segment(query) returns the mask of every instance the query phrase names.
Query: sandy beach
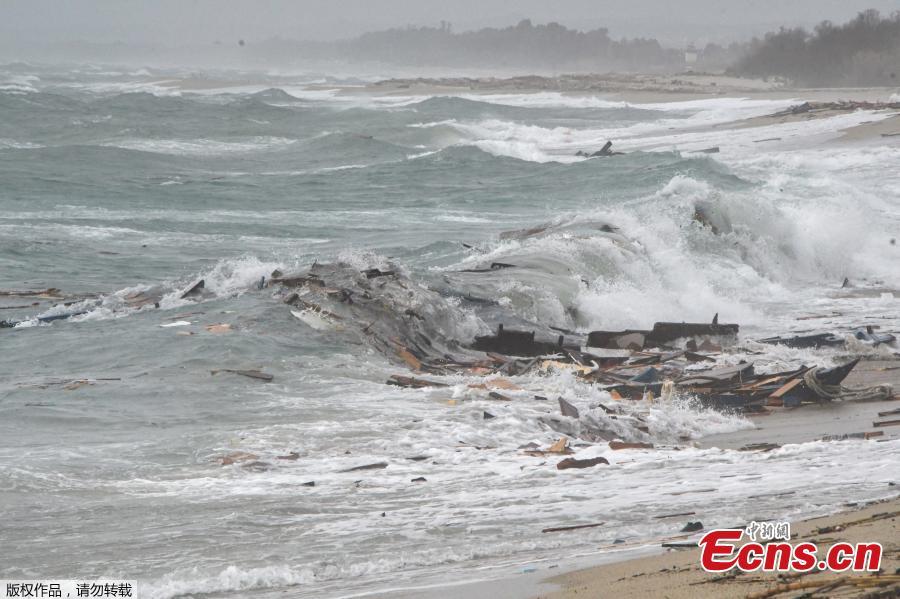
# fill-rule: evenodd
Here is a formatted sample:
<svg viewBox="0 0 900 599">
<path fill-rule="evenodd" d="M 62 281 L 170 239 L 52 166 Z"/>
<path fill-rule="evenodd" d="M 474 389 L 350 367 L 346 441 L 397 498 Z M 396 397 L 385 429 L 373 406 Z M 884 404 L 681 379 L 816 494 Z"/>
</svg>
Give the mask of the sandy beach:
<svg viewBox="0 0 900 599">
<path fill-rule="evenodd" d="M 534 593 L 533 598 L 558 599 L 577 597 L 635 596 L 679 598 L 706 597 L 796 597 L 804 590 L 817 597 L 896 597 L 900 590 L 900 579 L 896 576 L 900 562 L 900 502 L 898 480 L 888 483 L 884 495 L 893 499 L 874 498 L 871 504 L 845 506 L 847 510 L 836 514 L 792 523 L 792 542 L 811 541 L 817 543 L 821 553 L 836 542 L 880 542 L 884 546 L 883 585 L 876 576 L 855 574 L 849 575 L 816 572 L 806 575 L 742 574 L 725 576 L 707 573 L 699 566 L 699 549 L 669 549 L 661 554 L 579 570 L 543 580 L 562 587 L 555 591 Z M 797 443 L 813 441 L 829 435 L 835 437 L 866 431 L 878 432 L 871 425 L 879 412 L 897 409 L 897 400 L 867 403 L 836 403 L 793 410 L 777 408 L 778 413 L 754 417 L 755 429 L 704 438 L 702 444 L 709 447 L 738 448 L 761 443 Z M 896 361 L 863 361 L 848 380 L 848 386 L 889 382 L 897 387 L 900 377 Z M 872 439 L 835 441 L 841 443 L 868 443 L 895 440 L 900 436 L 900 429 L 896 428 Z M 846 582 L 822 595 L 815 590 L 839 580 Z M 847 576 L 863 577 L 868 581 L 862 586 L 846 584 Z M 736 515 L 737 520 L 753 519 L 751 514 Z M 698 505 L 698 512 L 693 518 L 702 518 L 702 505 Z"/>
<path fill-rule="evenodd" d="M 900 478 L 887 483 L 882 494 L 865 503 L 846 504 L 839 513 L 792 522 L 792 542 L 811 541 L 817 543 L 821 555 L 835 542 L 881 542 L 884 548 L 882 577 L 813 572 L 807 575 L 746 574 L 726 576 L 706 573 L 699 566 L 699 549 L 665 549 L 662 543 L 694 543 L 702 533 L 677 535 L 645 544 L 628 543 L 598 548 L 598 553 L 565 560 L 512 566 L 498 578 L 496 572 L 472 573 L 472 578 L 454 585 L 439 582 L 367 596 L 382 599 L 461 597 L 480 599 L 566 599 L 578 597 L 628 597 L 635 596 L 679 598 L 708 597 L 797 597 L 801 585 L 812 584 L 807 590 L 817 597 L 895 597 L 900 590 L 900 580 L 896 575 L 900 562 Z M 873 428 L 878 413 L 898 409 L 900 400 L 871 402 L 837 402 L 798 408 L 770 408 L 767 414 L 750 416 L 756 428 L 705 437 L 698 442 L 700 446 L 736 450 L 759 444 L 757 451 L 771 450 L 762 444 L 784 445 L 832 439 L 831 443 L 881 443 L 900 439 L 900 427 Z M 846 382 L 849 387 L 886 383 L 900 389 L 900 360 L 870 360 L 861 362 Z M 825 594 L 814 594 L 815 589 L 849 577 L 865 577 L 867 582 L 858 587 L 846 582 Z M 672 521 L 703 521 L 703 504 L 700 500 L 693 514 L 673 516 Z M 755 519 L 753 513 L 735 514 L 735 528 Z M 867 440 L 841 437 L 865 432 L 877 434 Z M 761 488 L 760 500 L 765 502 L 765 494 L 778 495 L 778 488 Z M 791 584 L 784 593 L 774 593 L 779 586 Z M 578 530 L 562 534 L 578 535 Z"/>
<path fill-rule="evenodd" d="M 837 542 L 880 542 L 884 549 L 881 574 L 839 574 L 824 572 L 781 574 L 767 573 L 709 574 L 699 566 L 699 549 L 671 549 L 662 554 L 570 573 L 548 580 L 561 586 L 561 590 L 535 595 L 541 599 L 563 599 L 577 597 L 617 597 L 634 596 L 678 598 L 728 598 L 813 596 L 818 597 L 896 597 L 900 590 L 900 578 L 896 573 L 900 564 L 900 499 L 896 498 L 885 501 L 876 501 L 869 505 L 857 506 L 835 515 L 792 523 L 792 544 L 810 540 L 818 545 L 820 554 Z"/>
</svg>

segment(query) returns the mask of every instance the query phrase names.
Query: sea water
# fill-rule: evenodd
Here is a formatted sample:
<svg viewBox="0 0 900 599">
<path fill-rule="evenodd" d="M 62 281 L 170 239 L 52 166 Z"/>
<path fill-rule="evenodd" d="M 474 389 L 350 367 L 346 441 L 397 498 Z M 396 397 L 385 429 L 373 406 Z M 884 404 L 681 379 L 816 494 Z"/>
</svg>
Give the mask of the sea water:
<svg viewBox="0 0 900 599">
<path fill-rule="evenodd" d="M 523 267 L 485 277 L 482 290 L 516 317 L 576 331 L 649 327 L 656 320 L 738 322 L 743 346 L 728 360 L 753 359 L 760 370 L 839 362 L 840 352 L 759 347 L 752 338 L 820 328 L 849 331 L 862 322 L 898 327 L 900 193 L 900 146 L 886 139 L 841 142 L 842 129 L 886 116 L 865 110 L 813 121 L 746 128 L 733 122 L 786 109 L 794 102 L 729 97 L 638 105 L 586 94 L 379 94 L 307 75 L 215 73 L 203 90 L 180 84 L 197 72 L 12 64 L 0 67 L 0 289 L 48 288 L 91 297 L 66 306 L 10 300 L 0 318 L 18 324 L 0 333 L 0 578 L 136 578 L 147 597 L 339 596 L 436 580 L 486 577 L 597 550 L 675 535 L 683 523 L 652 516 L 696 510 L 707 528 L 767 517 L 790 518 L 828 512 L 849 501 L 882 497 L 896 474 L 896 443 L 806 443 L 761 453 L 692 448 L 693 439 L 755 426 L 745 418 L 704 411 L 683 403 L 622 405 L 625 415 L 640 414 L 659 450 L 614 452 L 604 445 L 577 446 L 577 457 L 607 457 L 610 467 L 558 472 L 552 460 L 523 455 L 522 444 L 550 445 L 560 436 L 541 421 L 556 408 L 533 395 L 564 399 L 616 429 L 597 404 L 612 402 L 608 394 L 561 373 L 515 377 L 514 401 L 498 405 L 468 387 L 477 377 L 445 377 L 446 388 L 405 390 L 383 384 L 402 369 L 372 349 L 297 320 L 260 278 L 338 259 L 360 268 L 391 265 L 425 287 L 456 271 L 501 261 Z M 459 302 L 450 333 L 464 341 L 489 330 L 474 309 Z M 128 295 L 163 287 L 160 306 L 129 307 Z M 562 535 L 540 534 L 545 527 L 604 522 L 604 526 Z M 609 141 L 625 155 L 596 159 L 576 157 Z M 270 383 L 212 370 L 261 369 L 275 376 Z M 198 301 L 180 295 L 201 278 L 207 293 Z M 543 226 L 541 234 L 502 237 L 501 233 Z M 72 318 L 42 324 L 37 317 L 75 312 Z M 223 466 L 220 459 L 237 453 L 256 457 Z M 341 472 L 381 461 L 384 469 Z M 206 330 L 212 324 L 231 325 L 223 334 Z"/>
</svg>

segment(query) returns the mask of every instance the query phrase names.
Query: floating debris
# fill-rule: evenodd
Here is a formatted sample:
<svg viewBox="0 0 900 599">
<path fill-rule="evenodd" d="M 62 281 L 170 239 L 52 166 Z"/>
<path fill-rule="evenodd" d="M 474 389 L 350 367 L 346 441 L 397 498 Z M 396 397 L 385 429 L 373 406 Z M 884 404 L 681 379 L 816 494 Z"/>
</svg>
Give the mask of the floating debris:
<svg viewBox="0 0 900 599">
<path fill-rule="evenodd" d="M 215 334 L 223 334 L 232 332 L 233 329 L 231 324 L 223 323 L 218 324 L 214 324 L 205 326 L 206 331 Z"/>
<path fill-rule="evenodd" d="M 582 469 L 591 467 L 602 464 L 608 465 L 609 461 L 605 458 L 601 457 L 585 459 L 567 458 L 559 462 L 556 466 L 558 470 L 573 469 Z"/>
<path fill-rule="evenodd" d="M 343 470 L 338 471 L 342 473 L 361 471 L 368 470 L 372 470 L 383 469 L 388 467 L 388 462 L 380 462 L 358 466 Z"/>
<path fill-rule="evenodd" d="M 600 522 L 598 523 L 577 525 L 554 527 L 546 528 L 541 531 L 543 533 L 560 532 L 569 531 L 592 528 L 603 526 L 606 522 Z"/>
<path fill-rule="evenodd" d="M 257 370 L 220 369 L 211 370 L 211 375 L 214 375 L 223 372 L 236 374 L 247 377 L 270 382 L 274 379 L 273 375 Z"/>
</svg>

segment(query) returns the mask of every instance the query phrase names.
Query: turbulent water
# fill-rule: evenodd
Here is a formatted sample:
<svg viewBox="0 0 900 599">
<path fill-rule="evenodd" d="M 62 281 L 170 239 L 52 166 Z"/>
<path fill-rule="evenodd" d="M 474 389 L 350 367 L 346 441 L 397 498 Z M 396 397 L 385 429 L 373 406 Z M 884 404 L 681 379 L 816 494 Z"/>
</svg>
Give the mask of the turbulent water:
<svg viewBox="0 0 900 599">
<path fill-rule="evenodd" d="M 822 326 L 842 330 L 873 319 L 897 330 L 900 247 L 889 242 L 900 230 L 900 146 L 884 140 L 837 142 L 841 129 L 884 116 L 867 110 L 822 120 L 749 129 L 726 123 L 783 109 L 793 102 L 729 98 L 641 105 L 557 93 L 437 96 L 337 92 L 340 81 L 241 73 L 203 74 L 15 64 L 0 67 L 0 289 L 48 288 L 92 297 L 66 306 L 8 298 L 0 318 L 19 324 L 0 333 L 0 578 L 136 578 L 148 597 L 328 596 L 507 573 L 518 563 L 542 564 L 609 546 L 618 538 L 633 544 L 677 532 L 677 525 L 651 516 L 689 510 L 702 500 L 704 525 L 730 525 L 741 518 L 803 516 L 883 493 L 895 470 L 896 443 L 798 444 L 763 454 L 686 447 L 648 452 L 610 452 L 604 445 L 579 448 L 579 457 L 607 456 L 613 466 L 599 471 L 561 471 L 516 449 L 527 442 L 549 445 L 559 436 L 540 419 L 554 407 L 529 399 L 535 394 L 564 397 L 590 415 L 610 396 L 565 374 L 517 376 L 517 400 L 500 406 L 466 387 L 475 378 L 447 377 L 448 388 L 406 391 L 383 383 L 401 368 L 370 348 L 298 321 L 270 288 L 257 289 L 259 278 L 338 259 L 361 269 L 393 263 L 418 284 L 438 288 L 457 271 L 502 261 L 523 266 L 479 281 L 481 292 L 518 318 L 578 331 L 648 326 L 658 319 L 739 322 L 744 339 Z M 752 426 L 747 420 L 676 405 L 623 407 L 648 413 L 649 439 L 664 445 Z M 745 341 L 761 369 L 837 359 L 837 353 L 762 348 Z M 449 296 L 448 334 L 466 340 L 489 329 L 475 308 Z M 600 521 L 607 525 L 572 535 L 541 535 L 542 527 Z M 127 296 L 162 288 L 159 308 L 129 306 Z M 625 156 L 579 159 L 576 150 L 596 151 L 609 138 Z M 212 369 L 262 369 L 276 377 L 270 384 Z M 206 295 L 181 300 L 182 292 L 202 277 Z M 256 460 L 221 466 L 220 458 L 240 451 Z M 546 226 L 538 235 L 508 237 L 501 232 Z M 388 462 L 386 469 L 340 472 L 373 462 Z M 42 323 L 36 318 L 72 312 L 71 319 Z M 233 329 L 217 335 L 205 326 L 223 322 Z M 762 501 L 751 495 L 796 491 Z M 56 383 L 90 378 L 89 386 Z M 813 323 L 796 317 L 829 314 Z M 856 286 L 839 289 L 846 275 Z"/>
</svg>

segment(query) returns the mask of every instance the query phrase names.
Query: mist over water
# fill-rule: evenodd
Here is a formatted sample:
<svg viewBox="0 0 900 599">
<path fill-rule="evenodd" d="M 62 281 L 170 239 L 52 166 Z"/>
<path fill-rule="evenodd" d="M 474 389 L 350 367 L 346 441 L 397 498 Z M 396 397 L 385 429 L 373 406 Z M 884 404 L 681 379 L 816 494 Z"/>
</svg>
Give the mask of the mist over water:
<svg viewBox="0 0 900 599">
<path fill-rule="evenodd" d="M 606 456 L 614 466 L 601 475 L 557 471 L 516 449 L 529 441 L 547 446 L 559 436 L 541 421 L 554 408 L 530 400 L 534 393 L 564 397 L 588 416 L 630 436 L 634 427 L 611 420 L 596 406 L 610 397 L 563 374 L 517 377 L 517 401 L 502 406 L 477 399 L 464 377 L 448 377 L 448 389 L 400 390 L 382 383 L 400 369 L 366 346 L 348 344 L 338 331 L 317 331 L 294 318 L 272 291 L 254 286 L 262 276 L 340 259 L 362 269 L 392 263 L 420 285 L 438 287 L 468 268 L 501 261 L 523 267 L 466 282 L 520 318 L 578 331 L 650 326 L 655 320 L 739 322 L 746 339 L 808 327 L 799 314 L 839 312 L 827 324 L 846 328 L 877 315 L 888 329 L 897 326 L 898 247 L 889 243 L 900 224 L 900 148 L 863 142 L 823 145 L 847 127 L 883 117 L 866 110 L 814 122 L 749 129 L 710 126 L 774 112 L 793 102 L 732 98 L 640 105 L 558 93 L 442 96 L 340 93 L 337 86 L 361 80 L 219 72 L 208 79 L 230 81 L 229 87 L 188 88 L 184 72 L 0 65 L 0 289 L 57 287 L 68 293 L 99 293 L 101 298 L 55 309 L 86 312 L 67 321 L 39 324 L 49 305 L 3 311 L 21 325 L 0 333 L 0 504 L 5 508 L 0 537 L 16 540 L 16 551 L 0 560 L 1 577 L 108 577 L 140 579 L 153 596 L 281 596 L 286 587 L 301 596 L 335 596 L 482 568 L 484 577 L 527 561 L 542 563 L 624 540 L 635 543 L 673 533 L 670 523 L 646 524 L 657 512 L 680 512 L 698 499 L 686 491 L 717 487 L 716 501 L 703 518 L 705 526 L 730 525 L 760 486 L 798 492 L 755 506 L 754 517 L 807 515 L 878 494 L 892 475 L 893 444 L 807 444 L 759 454 L 693 448 L 615 454 L 602 445 L 579 449 L 579 457 Z M 681 405 L 628 407 L 650 411 L 648 440 L 664 445 L 752 426 L 747 420 Z M 488 329 L 472 309 L 448 299 L 451 332 L 465 340 Z M 564 539 L 538 532 L 577 519 L 607 521 L 606 527 Z M 764 370 L 810 361 L 802 351 L 780 348 L 754 358 Z M 127 307 L 126 295 L 157 286 L 166 289 L 159 309 Z M 259 367 L 276 376 L 269 384 L 210 370 Z M 267 469 L 220 464 L 217 459 L 234 452 L 253 453 Z M 576 150 L 595 151 L 610 138 L 625 155 L 602 159 L 579 159 Z M 120 378 L 72 390 L 46 384 L 61 378 Z M 181 299 L 183 291 L 202 277 L 209 295 L 199 301 Z M 538 235 L 501 239 L 501 232 L 547 225 Z M 388 469 L 347 473 L 340 470 L 382 461 Z M 228 322 L 234 332 L 216 336 L 204 326 Z M 839 290 L 844 276 L 854 279 L 855 291 Z M 698 206 L 716 229 L 696 222 Z M 759 138 L 781 138 L 762 150 Z M 180 319 L 189 327 L 160 327 Z"/>
</svg>

